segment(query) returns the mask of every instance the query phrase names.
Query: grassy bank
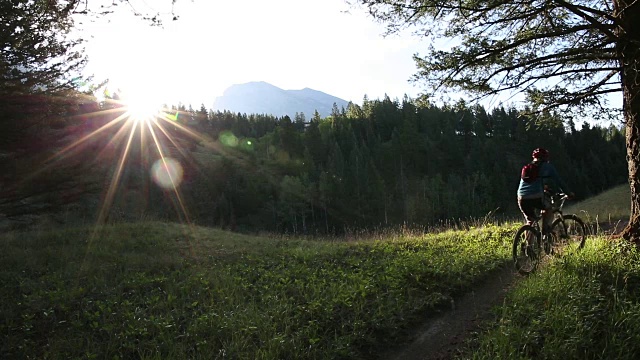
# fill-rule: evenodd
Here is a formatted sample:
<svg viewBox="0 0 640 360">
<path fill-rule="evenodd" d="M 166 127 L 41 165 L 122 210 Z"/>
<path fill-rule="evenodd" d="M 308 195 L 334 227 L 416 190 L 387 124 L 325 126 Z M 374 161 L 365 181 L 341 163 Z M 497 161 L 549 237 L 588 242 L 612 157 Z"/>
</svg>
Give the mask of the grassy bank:
<svg viewBox="0 0 640 360">
<path fill-rule="evenodd" d="M 598 223 L 602 225 L 616 226 L 619 222 L 628 220 L 630 212 L 630 189 L 628 184 L 625 184 L 612 188 L 586 200 L 575 203 L 569 203 L 565 213 L 574 213 L 578 215 L 589 224 L 593 224 Z"/>
<path fill-rule="evenodd" d="M 322 241 L 244 236 L 211 229 L 162 223 L 140 223 L 105 227 L 98 231 L 82 228 L 51 231 L 9 233 L 0 238 L 0 336 L 2 340 L 0 357 L 4 359 L 134 358 L 151 359 L 222 358 L 245 359 L 296 359 L 373 358 L 378 350 L 401 341 L 410 325 L 426 312 L 468 288 L 495 269 L 509 262 L 509 245 L 514 229 L 492 227 L 464 232 L 445 232 L 434 235 L 391 235 L 354 242 Z"/>
<path fill-rule="evenodd" d="M 640 353 L 640 252 L 630 245 L 600 238 L 595 239 L 589 238 L 586 248 L 577 255 L 557 259 L 542 271 L 522 281 L 509 295 L 503 307 L 497 310 L 496 323 L 476 340 L 463 358 L 484 359 L 638 359 Z"/>
</svg>

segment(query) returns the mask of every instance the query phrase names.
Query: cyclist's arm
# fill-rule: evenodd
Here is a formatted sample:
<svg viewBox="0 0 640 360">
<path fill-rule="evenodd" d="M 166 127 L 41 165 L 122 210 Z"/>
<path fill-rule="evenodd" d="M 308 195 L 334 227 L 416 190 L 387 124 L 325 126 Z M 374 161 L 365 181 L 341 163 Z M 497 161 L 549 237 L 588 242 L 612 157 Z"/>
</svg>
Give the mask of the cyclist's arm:
<svg viewBox="0 0 640 360">
<path fill-rule="evenodd" d="M 556 169 L 552 164 L 548 164 L 550 165 L 550 173 L 551 177 L 555 182 L 558 187 L 557 191 L 558 190 L 559 190 L 567 194 L 570 194 L 571 192 L 569 188 L 562 178 L 561 178 Z"/>
</svg>

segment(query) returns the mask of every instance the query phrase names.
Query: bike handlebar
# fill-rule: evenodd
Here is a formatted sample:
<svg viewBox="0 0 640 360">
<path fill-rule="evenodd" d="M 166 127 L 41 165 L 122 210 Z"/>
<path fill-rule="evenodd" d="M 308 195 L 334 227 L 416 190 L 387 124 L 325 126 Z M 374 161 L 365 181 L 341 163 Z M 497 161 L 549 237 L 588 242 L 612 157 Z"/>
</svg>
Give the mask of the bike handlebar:
<svg viewBox="0 0 640 360">
<path fill-rule="evenodd" d="M 573 197 L 572 195 L 561 192 L 559 193 L 553 194 L 552 197 L 557 197 L 560 199 L 558 200 L 563 200 L 572 199 Z"/>
</svg>

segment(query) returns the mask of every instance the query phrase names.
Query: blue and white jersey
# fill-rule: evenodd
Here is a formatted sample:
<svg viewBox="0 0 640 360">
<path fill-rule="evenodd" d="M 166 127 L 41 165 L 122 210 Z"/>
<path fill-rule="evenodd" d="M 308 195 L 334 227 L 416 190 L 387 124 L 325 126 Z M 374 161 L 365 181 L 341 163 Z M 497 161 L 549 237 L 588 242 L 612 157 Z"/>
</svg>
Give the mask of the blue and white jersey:
<svg viewBox="0 0 640 360">
<path fill-rule="evenodd" d="M 543 197 L 544 191 L 544 186 L 548 185 L 551 190 L 555 192 L 561 191 L 567 193 L 569 192 L 568 188 L 558 173 L 555 167 L 550 162 L 537 162 L 540 166 L 538 178 L 532 182 L 528 183 L 521 179 L 520 182 L 517 193 L 518 198 L 523 199 L 531 199 Z"/>
</svg>

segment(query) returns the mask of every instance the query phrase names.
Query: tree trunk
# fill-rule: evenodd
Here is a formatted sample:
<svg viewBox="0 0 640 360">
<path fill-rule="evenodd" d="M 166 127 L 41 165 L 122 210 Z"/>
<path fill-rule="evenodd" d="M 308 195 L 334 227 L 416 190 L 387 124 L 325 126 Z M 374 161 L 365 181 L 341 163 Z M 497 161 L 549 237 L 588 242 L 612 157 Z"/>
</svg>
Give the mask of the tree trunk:
<svg viewBox="0 0 640 360">
<path fill-rule="evenodd" d="M 312 188 L 313 185 L 310 185 L 309 193 L 307 194 L 311 197 L 309 197 L 307 205 L 309 206 L 308 213 L 312 214 L 311 215 L 311 224 L 309 224 L 311 230 L 316 231 L 316 223 L 314 207 L 316 202 L 315 201 L 314 196 L 310 193 L 313 191 Z"/>
<path fill-rule="evenodd" d="M 327 207 L 325 204 L 324 208 L 325 220 L 325 229 L 327 235 L 329 233 L 328 220 L 328 214 Z"/>
<path fill-rule="evenodd" d="M 638 176 L 640 171 L 640 83 L 637 79 L 640 79 L 640 4 L 632 0 L 614 0 L 616 14 L 619 18 L 619 27 L 617 31 L 619 38 L 617 49 L 622 68 L 621 75 L 623 94 L 623 109 L 626 126 L 626 143 L 630 190 L 631 196 L 631 209 L 629 223 L 621 234 L 623 238 L 640 244 L 640 180 Z"/>
</svg>

